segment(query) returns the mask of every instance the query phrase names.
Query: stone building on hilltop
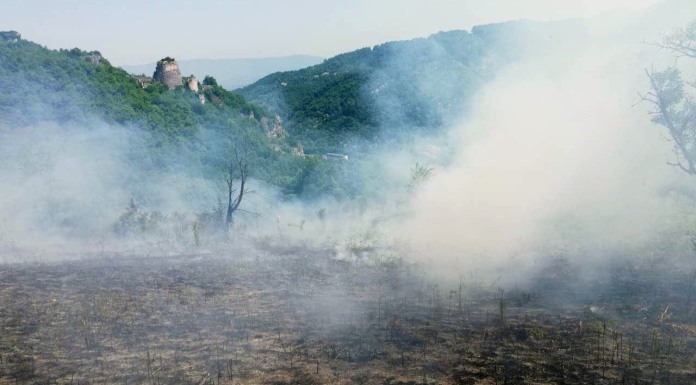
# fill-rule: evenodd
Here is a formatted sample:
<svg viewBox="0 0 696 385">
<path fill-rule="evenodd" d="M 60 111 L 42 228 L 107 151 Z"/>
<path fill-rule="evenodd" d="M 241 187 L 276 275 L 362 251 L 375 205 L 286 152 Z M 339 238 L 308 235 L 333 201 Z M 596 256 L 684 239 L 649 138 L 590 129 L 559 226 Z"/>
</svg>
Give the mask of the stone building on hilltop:
<svg viewBox="0 0 696 385">
<path fill-rule="evenodd" d="M 173 58 L 167 57 L 157 62 L 156 69 L 153 75 L 153 80 L 161 82 L 167 85 L 170 90 L 172 90 L 179 86 L 183 84 L 181 72 L 179 68 L 178 64 Z"/>
</svg>

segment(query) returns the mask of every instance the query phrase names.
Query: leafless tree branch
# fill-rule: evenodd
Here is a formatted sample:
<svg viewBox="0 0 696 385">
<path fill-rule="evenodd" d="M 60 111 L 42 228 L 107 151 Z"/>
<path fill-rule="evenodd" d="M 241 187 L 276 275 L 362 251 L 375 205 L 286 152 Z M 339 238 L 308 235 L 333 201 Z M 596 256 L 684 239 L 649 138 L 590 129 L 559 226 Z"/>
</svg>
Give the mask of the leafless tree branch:
<svg viewBox="0 0 696 385">
<path fill-rule="evenodd" d="M 228 188 L 228 197 L 227 208 L 225 218 L 225 228 L 228 234 L 232 221 L 234 212 L 238 211 L 244 196 L 250 192 L 246 185 L 248 181 L 249 169 L 248 157 L 240 154 L 239 149 L 234 148 L 232 159 L 225 164 L 225 181 Z M 234 189 L 237 179 L 239 182 L 239 189 Z"/>
</svg>

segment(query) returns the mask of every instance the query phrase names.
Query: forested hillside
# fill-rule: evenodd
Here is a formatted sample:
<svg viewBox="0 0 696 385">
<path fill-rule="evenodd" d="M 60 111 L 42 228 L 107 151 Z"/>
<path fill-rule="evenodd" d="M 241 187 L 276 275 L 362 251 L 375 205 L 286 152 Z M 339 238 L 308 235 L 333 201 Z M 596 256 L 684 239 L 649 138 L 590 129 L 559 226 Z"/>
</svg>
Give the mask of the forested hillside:
<svg viewBox="0 0 696 385">
<path fill-rule="evenodd" d="M 0 95 L 0 109 L 5 125 L 23 126 L 42 121 L 77 122 L 92 118 L 99 118 L 111 123 L 138 125 L 168 139 L 190 137 L 202 126 L 219 125 L 233 115 L 254 113 L 256 117 L 271 116 L 239 95 L 217 88 L 216 92 L 223 95 L 224 103 L 201 105 L 198 97 L 182 88 L 179 92 L 169 92 L 162 84 L 154 83 L 145 88 L 125 71 L 112 65 L 97 52 L 86 52 L 76 48 L 68 50 L 50 50 L 38 44 L 21 39 L 13 39 L 11 34 L 7 34 L 0 41 L 0 83 L 4 90 L 11 90 Z"/>
<path fill-rule="evenodd" d="M 90 127 L 96 121 L 135 129 L 148 134 L 147 158 L 152 159 L 153 167 L 171 164 L 166 159 L 186 155 L 187 170 L 211 179 L 217 179 L 215 165 L 229 155 L 232 147 L 244 143 L 249 160 L 254 166 L 254 177 L 280 189 L 285 196 L 355 198 L 377 193 L 381 173 L 378 158 L 369 149 L 387 141 L 397 141 L 414 133 L 431 135 L 466 113 L 480 87 L 532 46 L 541 50 L 553 40 L 555 25 L 551 23 L 512 22 L 476 27 L 471 32 L 461 31 L 441 32 L 427 38 L 388 43 L 343 54 L 302 70 L 272 74 L 254 84 L 234 92 L 224 89 L 213 77 L 205 77 L 199 92 L 184 84 L 172 90 L 157 81 L 145 84 L 141 79 L 113 66 L 98 52 L 87 52 L 79 49 L 53 50 L 23 39 L 15 32 L 4 32 L 0 41 L 0 87 L 11 91 L 0 94 L 0 126 L 25 127 L 42 122 L 52 122 Z M 350 162 L 327 162 L 321 158 L 327 151 L 350 154 Z"/>
<path fill-rule="evenodd" d="M 342 54 L 326 60 L 321 64 L 300 70 L 273 74 L 238 91 L 250 100 L 261 104 L 290 122 L 289 131 L 305 139 L 307 148 L 328 149 L 347 138 L 355 136 L 372 139 L 383 134 L 391 136 L 408 131 L 433 131 L 452 122 L 466 112 L 479 88 L 500 70 L 523 54 L 535 50 L 542 50 L 557 41 L 561 33 L 567 38 L 569 34 L 582 34 L 582 28 L 574 23 L 539 23 L 520 21 L 474 27 L 471 32 L 461 30 L 437 33 L 429 37 L 405 41 L 391 42 Z"/>
<path fill-rule="evenodd" d="M 233 147 L 243 146 L 249 162 L 254 165 L 253 177 L 278 187 L 286 194 L 294 195 L 306 190 L 307 175 L 317 168 L 317 161 L 299 156 L 294 152 L 297 140 L 289 137 L 276 117 L 257 105 L 247 102 L 244 97 L 217 85 L 213 78 L 208 78 L 198 94 L 182 85 L 171 92 L 164 84 L 155 81 L 144 87 L 137 79 L 121 69 L 113 66 L 97 52 L 87 52 L 76 48 L 68 50 L 51 50 L 33 42 L 25 40 L 16 32 L 10 31 L 0 35 L 0 88 L 7 91 L 0 94 L 0 127 L 13 130 L 21 130 L 38 124 L 52 123 L 62 127 L 78 127 L 86 131 L 96 126 L 107 124 L 145 134 L 146 153 L 133 155 L 151 161 L 139 165 L 141 169 L 171 166 L 173 159 L 186 164 L 185 171 L 200 177 L 216 179 L 220 163 L 230 156 Z"/>
</svg>

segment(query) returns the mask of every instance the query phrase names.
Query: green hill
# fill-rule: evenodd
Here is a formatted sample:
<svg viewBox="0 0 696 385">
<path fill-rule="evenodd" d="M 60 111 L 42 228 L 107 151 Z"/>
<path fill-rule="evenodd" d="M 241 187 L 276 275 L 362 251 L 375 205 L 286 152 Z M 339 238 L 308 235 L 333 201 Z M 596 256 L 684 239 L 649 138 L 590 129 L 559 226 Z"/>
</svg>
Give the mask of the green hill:
<svg viewBox="0 0 696 385">
<path fill-rule="evenodd" d="M 405 41 L 391 42 L 342 54 L 326 60 L 320 64 L 300 70 L 273 74 L 237 91 L 247 98 L 279 114 L 288 122 L 289 131 L 301 138 L 310 151 L 324 151 L 334 149 L 347 138 L 357 137 L 373 139 L 381 135 L 393 136 L 406 131 L 433 131 L 450 123 L 467 111 L 477 90 L 507 64 L 530 51 L 529 46 L 542 50 L 554 41 L 569 41 L 557 38 L 562 34 L 567 37 L 572 33 L 583 32 L 575 22 L 553 23 L 540 23 L 520 21 L 474 27 L 471 32 L 463 31 L 440 32 L 429 37 Z"/>
<path fill-rule="evenodd" d="M 244 142 L 250 160 L 254 165 L 254 177 L 279 187 L 288 194 L 300 192 L 299 184 L 313 164 L 308 160 L 292 154 L 296 141 L 275 124 L 275 115 L 252 103 L 247 102 L 244 97 L 215 84 L 214 79 L 199 94 L 183 86 L 171 91 L 163 83 L 153 82 L 145 87 L 137 79 L 121 69 L 113 66 L 97 52 L 87 52 L 76 48 L 68 50 L 52 50 L 21 38 L 18 33 L 10 31 L 0 33 L 0 89 L 7 91 L 0 93 L 0 127 L 21 133 L 22 128 L 45 122 L 56 123 L 60 126 L 82 127 L 86 130 L 95 125 L 105 123 L 128 128 L 145 133 L 148 154 L 135 154 L 140 158 L 151 159 L 151 167 L 171 167 L 172 159 L 181 158 L 175 162 L 186 164 L 187 171 L 211 179 L 215 178 L 215 165 L 230 152 L 230 147 Z"/>
<path fill-rule="evenodd" d="M 370 149 L 387 140 L 399 141 L 410 133 L 436 133 L 466 112 L 479 88 L 502 68 L 528 51 L 529 45 L 544 50 L 560 32 L 554 23 L 512 22 L 476 27 L 471 31 L 440 32 L 427 38 L 388 43 L 339 55 L 314 66 L 299 70 L 272 74 L 247 87 L 231 92 L 209 77 L 198 93 L 183 85 L 171 90 L 164 84 L 138 78 L 112 65 L 97 52 L 87 52 L 79 49 L 53 50 L 23 39 L 15 32 L 0 32 L 0 87 L 8 92 L 0 93 L 0 127 L 19 128 L 47 121 L 87 127 L 97 121 L 131 128 L 148 133 L 146 156 L 137 155 L 152 160 L 153 167 L 169 167 L 175 157 L 190 172 L 212 180 L 216 177 L 213 165 L 228 154 L 232 145 L 244 142 L 254 169 L 254 177 L 279 188 L 286 196 L 312 197 L 330 195 L 340 198 L 356 198 L 371 190 L 379 191 L 380 172 L 379 160 L 370 156 Z M 327 152 L 350 153 L 350 162 L 322 161 L 320 155 Z M 301 156 L 301 143 L 309 156 Z M 563 23 L 563 33 L 567 33 L 569 23 Z"/>
<path fill-rule="evenodd" d="M 40 121 L 77 122 L 96 117 L 110 123 L 137 125 L 152 131 L 163 138 L 172 139 L 192 136 L 201 126 L 219 124 L 218 120 L 227 120 L 215 115 L 247 115 L 252 111 L 257 117 L 272 116 L 256 106 L 245 101 L 243 97 L 218 87 L 213 91 L 221 96 L 224 103 L 201 105 L 197 95 L 184 89 L 179 92 L 168 92 L 166 87 L 156 82 L 145 88 L 124 70 L 113 66 L 97 52 L 86 52 L 76 48 L 68 50 L 50 50 L 35 43 L 20 39 L 0 38 L 0 83 L 2 89 L 11 91 L 0 94 L 0 113 L 5 124 L 11 126 L 24 126 Z"/>
</svg>

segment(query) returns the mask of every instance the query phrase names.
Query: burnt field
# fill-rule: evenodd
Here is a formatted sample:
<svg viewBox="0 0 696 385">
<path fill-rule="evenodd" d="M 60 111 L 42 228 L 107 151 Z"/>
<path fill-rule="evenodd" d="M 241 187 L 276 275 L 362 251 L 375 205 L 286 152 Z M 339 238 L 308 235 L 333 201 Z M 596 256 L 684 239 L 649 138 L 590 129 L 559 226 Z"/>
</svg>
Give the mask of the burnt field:
<svg viewBox="0 0 696 385">
<path fill-rule="evenodd" d="M 414 384 L 696 384 L 696 274 L 656 261 L 617 263 L 593 280 L 578 281 L 573 263 L 559 257 L 540 270 L 539 275 L 520 287 L 500 280 L 488 282 L 465 275 L 456 282 L 435 280 L 419 266 L 396 257 L 369 257 L 350 261 L 338 260 L 333 249 L 299 248 L 257 248 L 245 255 L 196 255 L 169 257 L 92 256 L 73 261 L 0 265 L 0 384 L 151 384 Z"/>
</svg>

